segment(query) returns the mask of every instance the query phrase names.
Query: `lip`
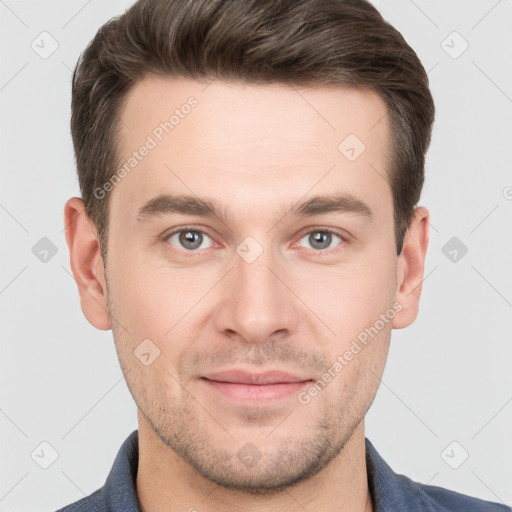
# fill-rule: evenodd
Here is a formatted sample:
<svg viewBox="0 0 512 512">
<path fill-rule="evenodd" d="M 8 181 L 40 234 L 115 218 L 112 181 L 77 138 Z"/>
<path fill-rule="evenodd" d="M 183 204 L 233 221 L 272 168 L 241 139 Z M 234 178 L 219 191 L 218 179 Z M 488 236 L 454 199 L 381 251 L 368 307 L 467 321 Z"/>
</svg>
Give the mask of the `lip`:
<svg viewBox="0 0 512 512">
<path fill-rule="evenodd" d="M 270 402 L 284 398 L 297 393 L 312 381 L 291 373 L 282 371 L 269 371 L 262 373 L 254 373 L 238 370 L 230 370 L 210 374 L 199 379 L 213 392 L 238 403 L 248 405 L 268 404 Z"/>
<path fill-rule="evenodd" d="M 310 379 L 288 372 L 279 370 L 274 370 L 258 373 L 252 373 L 247 371 L 236 369 L 232 369 L 214 373 L 203 376 L 205 378 L 212 381 L 243 384 L 260 385 L 266 385 L 282 383 L 293 383 L 302 382 Z"/>
</svg>

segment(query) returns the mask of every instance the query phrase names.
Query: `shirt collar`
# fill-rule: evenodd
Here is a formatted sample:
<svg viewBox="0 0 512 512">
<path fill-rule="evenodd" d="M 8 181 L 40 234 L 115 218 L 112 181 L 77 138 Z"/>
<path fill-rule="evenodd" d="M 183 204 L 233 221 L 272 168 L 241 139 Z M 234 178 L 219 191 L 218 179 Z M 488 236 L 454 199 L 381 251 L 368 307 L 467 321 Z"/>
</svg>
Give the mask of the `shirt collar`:
<svg viewBox="0 0 512 512">
<path fill-rule="evenodd" d="M 397 510 L 411 512 L 435 512 L 435 508 L 430 504 L 428 499 L 418 486 L 408 478 L 403 475 L 396 474 L 378 453 L 369 439 L 365 437 L 366 462 L 369 487 L 373 505 L 373 512 L 396 512 Z M 138 503 L 136 492 L 136 479 L 139 455 L 138 446 L 138 430 L 134 430 L 124 442 L 117 455 L 110 473 L 103 489 L 105 499 L 113 512 L 141 512 Z"/>
<path fill-rule="evenodd" d="M 141 512 L 138 502 L 136 492 L 136 478 L 138 467 L 139 452 L 138 445 L 138 430 L 134 430 L 128 437 L 122 445 L 117 455 L 110 473 L 104 486 L 105 498 L 108 504 L 108 508 L 114 512 Z"/>
<path fill-rule="evenodd" d="M 429 497 L 409 478 L 403 475 L 396 474 L 378 453 L 373 445 L 368 438 L 365 438 L 366 460 L 368 483 L 372 500 L 374 512 L 396 512 L 397 510 L 409 512 L 437 512 L 439 508 L 434 507 Z"/>
</svg>

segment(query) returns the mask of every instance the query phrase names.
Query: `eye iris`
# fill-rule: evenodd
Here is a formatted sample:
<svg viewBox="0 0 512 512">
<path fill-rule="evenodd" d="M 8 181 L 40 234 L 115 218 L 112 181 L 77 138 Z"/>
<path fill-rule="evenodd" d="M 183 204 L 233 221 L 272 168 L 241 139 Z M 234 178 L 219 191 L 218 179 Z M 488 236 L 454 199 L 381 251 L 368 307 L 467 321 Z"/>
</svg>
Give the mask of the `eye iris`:
<svg viewBox="0 0 512 512">
<path fill-rule="evenodd" d="M 332 234 L 327 232 L 318 231 L 311 234 L 309 238 L 312 246 L 316 249 L 324 249 L 330 245 L 332 238 Z M 324 248 L 326 240 L 328 242 Z"/>
<path fill-rule="evenodd" d="M 201 232 L 190 230 L 185 230 L 180 232 L 179 236 L 179 240 L 182 246 L 190 250 L 196 249 L 201 246 L 203 237 Z M 309 236 L 309 240 L 312 246 L 316 249 L 325 249 L 332 243 L 332 233 L 324 231 L 311 232 Z"/>
<path fill-rule="evenodd" d="M 188 249 L 196 249 L 201 246 L 202 240 L 202 234 L 196 231 L 189 230 L 187 231 L 183 231 L 180 233 L 179 240 L 184 247 Z M 191 244 L 192 246 L 188 245 Z"/>
</svg>

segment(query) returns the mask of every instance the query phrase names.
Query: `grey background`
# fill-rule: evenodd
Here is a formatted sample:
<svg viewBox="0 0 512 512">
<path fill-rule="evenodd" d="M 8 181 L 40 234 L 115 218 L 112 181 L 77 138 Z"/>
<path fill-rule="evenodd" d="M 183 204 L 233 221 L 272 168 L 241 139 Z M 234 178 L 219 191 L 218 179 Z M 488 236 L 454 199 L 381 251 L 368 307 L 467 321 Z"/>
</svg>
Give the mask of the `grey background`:
<svg viewBox="0 0 512 512">
<path fill-rule="evenodd" d="M 381 387 L 366 420 L 367 436 L 394 470 L 420 482 L 445 487 L 485 499 L 512 504 L 512 389 L 510 320 L 512 316 L 512 175 L 510 162 L 512 103 L 512 0 L 397 0 L 375 2 L 387 20 L 395 25 L 418 54 L 429 74 L 438 115 L 427 163 L 425 186 L 421 203 L 431 211 L 431 237 L 419 317 L 411 327 L 393 332 L 391 348 Z M 0 0 L 1 73 L 0 77 L 1 139 L 0 166 L 2 184 L 0 190 L 1 253 L 0 302 L 2 332 L 0 404 L 1 452 L 0 511 L 51 511 L 93 492 L 103 484 L 122 441 L 136 426 L 136 409 L 122 377 L 110 331 L 98 331 L 87 322 L 80 309 L 78 291 L 71 273 L 63 229 L 63 205 L 69 197 L 79 195 L 69 128 L 71 71 L 80 53 L 103 22 L 124 11 L 131 1 L 30 1 Z M 57 252 L 43 263 L 31 250 L 44 236 L 51 240 Z M 52 55 L 43 58 L 30 46 L 34 40 L 40 51 L 51 49 L 51 38 L 39 35 L 46 30 L 59 45 Z M 452 236 L 467 247 L 467 253 L 451 262 Z M 39 466 L 51 463 L 51 449 L 40 442 L 49 442 L 59 456 L 46 470 Z M 463 459 L 464 449 L 470 456 L 455 470 Z"/>
</svg>

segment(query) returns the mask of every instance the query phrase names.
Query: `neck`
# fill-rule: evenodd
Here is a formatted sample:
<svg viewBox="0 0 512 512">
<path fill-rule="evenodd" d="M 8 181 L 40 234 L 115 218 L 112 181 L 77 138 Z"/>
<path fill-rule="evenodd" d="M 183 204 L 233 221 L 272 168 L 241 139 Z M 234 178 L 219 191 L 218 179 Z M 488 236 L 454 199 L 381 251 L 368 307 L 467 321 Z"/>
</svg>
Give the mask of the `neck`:
<svg viewBox="0 0 512 512">
<path fill-rule="evenodd" d="M 356 428 L 340 452 L 314 476 L 291 487 L 282 489 L 271 494 L 262 495 L 224 488 L 205 478 L 176 454 L 160 440 L 151 427 L 139 412 L 139 458 L 136 489 L 140 507 L 142 512 L 161 512 L 171 510 L 211 512 L 222 510 L 229 512 L 253 512 L 320 510 L 328 512 L 372 512 L 372 504 L 368 486 L 365 455 L 364 419 Z"/>
</svg>

